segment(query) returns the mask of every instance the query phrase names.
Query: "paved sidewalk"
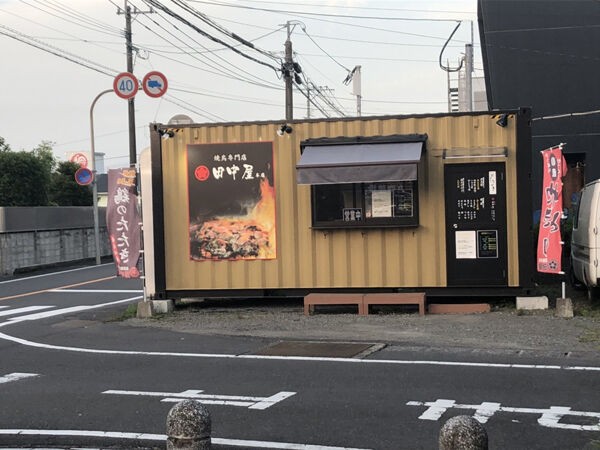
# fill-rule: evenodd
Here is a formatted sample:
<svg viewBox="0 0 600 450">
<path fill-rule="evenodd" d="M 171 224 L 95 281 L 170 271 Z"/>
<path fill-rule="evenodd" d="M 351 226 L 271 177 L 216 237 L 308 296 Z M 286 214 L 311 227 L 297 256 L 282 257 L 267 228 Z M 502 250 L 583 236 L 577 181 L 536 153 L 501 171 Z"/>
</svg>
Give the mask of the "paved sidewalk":
<svg viewBox="0 0 600 450">
<path fill-rule="evenodd" d="M 131 319 L 126 323 L 137 326 L 167 328 L 174 331 L 204 335 L 248 336 L 278 339 L 376 342 L 418 346 L 471 348 L 505 350 L 533 350 L 557 353 L 586 352 L 600 356 L 600 315 L 597 311 L 590 314 L 569 319 L 554 317 L 554 309 L 532 312 L 520 312 L 511 307 L 495 308 L 491 313 L 460 315 L 431 315 L 419 316 L 417 311 L 398 312 L 388 309 L 365 316 L 360 316 L 353 312 L 355 308 L 332 307 L 318 310 L 314 315 L 304 317 L 301 299 L 289 300 L 232 300 L 226 299 L 180 306 L 171 314 L 148 319 Z"/>
</svg>

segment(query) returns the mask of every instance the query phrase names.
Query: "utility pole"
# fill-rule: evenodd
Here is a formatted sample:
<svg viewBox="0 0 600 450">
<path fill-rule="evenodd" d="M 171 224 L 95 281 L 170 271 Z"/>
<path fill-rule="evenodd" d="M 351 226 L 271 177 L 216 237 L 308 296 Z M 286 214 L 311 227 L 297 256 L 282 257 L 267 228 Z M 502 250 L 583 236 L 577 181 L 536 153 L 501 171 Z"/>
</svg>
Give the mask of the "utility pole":
<svg viewBox="0 0 600 450">
<path fill-rule="evenodd" d="M 310 86 L 307 85 L 306 88 L 307 106 L 307 119 L 310 119 L 311 115 L 310 102 L 310 95 L 311 91 L 310 90 Z"/>
<path fill-rule="evenodd" d="M 466 111 L 473 111 L 473 88 L 472 84 L 473 64 L 473 23 L 471 20 L 471 42 L 465 45 L 465 95 Z"/>
<path fill-rule="evenodd" d="M 291 122 L 293 119 L 293 77 L 294 73 L 293 64 L 293 57 L 291 37 L 291 24 L 289 20 L 286 24 L 287 28 L 287 39 L 285 43 L 285 60 L 284 67 L 285 89 L 286 122 Z"/>
<path fill-rule="evenodd" d="M 133 74 L 133 46 L 132 39 L 131 18 L 132 12 L 131 8 L 128 4 L 128 0 L 124 0 L 124 10 L 118 9 L 117 14 L 124 14 L 126 22 L 125 32 L 126 44 L 127 66 L 127 72 L 128 72 Z M 128 101 L 128 112 L 129 134 L 129 153 L 130 167 L 135 167 L 137 162 L 136 138 L 135 123 L 135 108 L 134 97 L 131 97 Z M 134 7 L 133 14 L 146 14 L 155 12 L 151 9 L 148 11 L 141 11 Z"/>
<path fill-rule="evenodd" d="M 355 95 L 357 99 L 357 117 L 361 117 L 361 102 L 362 98 L 361 83 L 361 66 L 359 65 L 355 67 L 354 72 L 355 72 L 352 79 L 353 83 L 353 95 Z"/>
</svg>

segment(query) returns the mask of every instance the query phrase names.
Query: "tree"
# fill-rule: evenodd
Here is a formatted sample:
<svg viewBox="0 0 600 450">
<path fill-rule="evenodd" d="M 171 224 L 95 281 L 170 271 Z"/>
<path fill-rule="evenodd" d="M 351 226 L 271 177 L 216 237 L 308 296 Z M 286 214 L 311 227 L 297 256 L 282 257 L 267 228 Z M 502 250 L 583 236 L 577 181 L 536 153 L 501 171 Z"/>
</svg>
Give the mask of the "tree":
<svg viewBox="0 0 600 450">
<path fill-rule="evenodd" d="M 0 152 L 10 151 L 11 150 L 9 145 L 6 143 L 4 138 L 0 136 Z"/>
<path fill-rule="evenodd" d="M 50 204 L 58 206 L 91 206 L 93 203 L 93 197 L 92 192 L 88 186 L 80 186 L 75 180 L 75 172 L 81 167 L 77 164 L 69 161 L 64 161 L 59 163 L 55 171 L 52 173 L 50 185 L 49 196 Z"/>
<path fill-rule="evenodd" d="M 44 206 L 48 204 L 48 198 L 47 193 L 49 176 L 44 165 L 33 153 L 22 151 L 18 152 L 6 151 L 0 152 L 0 188 L 0 205 L 5 206 Z"/>
</svg>

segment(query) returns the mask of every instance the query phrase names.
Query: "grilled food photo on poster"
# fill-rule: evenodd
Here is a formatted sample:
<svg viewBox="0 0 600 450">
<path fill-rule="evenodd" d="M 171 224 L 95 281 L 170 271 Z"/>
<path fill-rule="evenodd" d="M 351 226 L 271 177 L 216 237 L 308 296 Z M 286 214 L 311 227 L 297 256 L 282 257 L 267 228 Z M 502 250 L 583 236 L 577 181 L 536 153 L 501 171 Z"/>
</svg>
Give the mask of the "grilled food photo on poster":
<svg viewBox="0 0 600 450">
<path fill-rule="evenodd" d="M 257 142 L 253 143 L 236 143 L 188 145 L 187 152 L 190 258 L 195 261 L 216 260 L 255 260 L 276 258 L 276 229 L 273 151 L 271 142 Z"/>
</svg>

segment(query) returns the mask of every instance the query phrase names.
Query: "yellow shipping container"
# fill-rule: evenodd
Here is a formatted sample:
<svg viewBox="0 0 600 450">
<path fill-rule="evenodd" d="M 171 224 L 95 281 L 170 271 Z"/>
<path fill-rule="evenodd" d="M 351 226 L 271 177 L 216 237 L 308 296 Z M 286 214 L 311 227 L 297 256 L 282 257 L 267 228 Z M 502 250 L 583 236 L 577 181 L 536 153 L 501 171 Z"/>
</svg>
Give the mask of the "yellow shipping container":
<svg viewBox="0 0 600 450">
<path fill-rule="evenodd" d="M 434 291 L 478 288 L 482 293 L 530 286 L 533 274 L 532 213 L 530 198 L 531 136 L 529 109 L 495 113 L 442 114 L 276 122 L 176 125 L 153 124 L 151 154 L 142 156 L 142 188 L 148 295 L 155 298 L 237 295 L 333 290 L 384 291 L 419 289 Z"/>
</svg>

